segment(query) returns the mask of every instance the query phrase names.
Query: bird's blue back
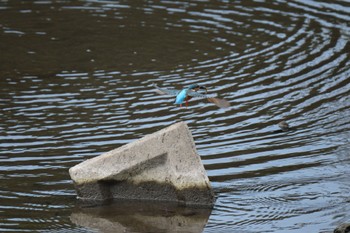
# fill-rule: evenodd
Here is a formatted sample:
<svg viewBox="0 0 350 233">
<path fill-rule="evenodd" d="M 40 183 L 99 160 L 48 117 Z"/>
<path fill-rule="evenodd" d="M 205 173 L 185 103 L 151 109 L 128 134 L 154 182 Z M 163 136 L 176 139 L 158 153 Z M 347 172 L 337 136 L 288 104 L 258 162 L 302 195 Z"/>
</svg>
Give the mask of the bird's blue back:
<svg viewBox="0 0 350 233">
<path fill-rule="evenodd" d="M 189 89 L 184 89 L 180 91 L 176 97 L 175 105 L 176 104 L 182 104 L 184 101 L 187 95 L 187 90 Z"/>
</svg>

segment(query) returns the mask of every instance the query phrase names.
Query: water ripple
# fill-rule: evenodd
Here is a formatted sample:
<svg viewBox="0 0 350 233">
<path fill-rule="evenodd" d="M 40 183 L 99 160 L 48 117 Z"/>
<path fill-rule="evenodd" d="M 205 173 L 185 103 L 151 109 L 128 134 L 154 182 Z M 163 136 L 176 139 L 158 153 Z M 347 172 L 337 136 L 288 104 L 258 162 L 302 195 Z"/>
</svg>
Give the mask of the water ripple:
<svg viewBox="0 0 350 233">
<path fill-rule="evenodd" d="M 257 226 L 260 232 L 310 232 L 331 231 L 337 223 L 348 219 L 348 195 L 350 116 L 349 45 L 349 4 L 345 1 L 289 1 L 281 0 L 273 2 L 244 1 L 233 4 L 228 2 L 194 1 L 129 2 L 88 0 L 79 2 L 60 2 L 42 1 L 16 3 L 0 2 L 0 41 L 3 45 L 1 62 L 0 125 L 0 164 L 2 186 L 0 211 L 4 216 L 0 221 L 0 231 L 17 231 L 60 232 L 93 231 L 75 225 L 68 218 L 75 205 L 75 193 L 67 171 L 72 165 L 115 148 L 181 120 L 188 123 L 217 197 L 217 202 L 204 232 L 256 232 Z M 151 87 L 152 82 L 167 88 L 181 88 L 198 82 L 209 87 L 208 92 L 231 101 L 231 108 L 219 109 L 204 100 L 191 100 L 189 108 L 180 108 L 174 105 L 174 97 L 156 96 Z M 283 132 L 277 125 L 282 120 L 288 121 L 293 130 Z"/>
</svg>

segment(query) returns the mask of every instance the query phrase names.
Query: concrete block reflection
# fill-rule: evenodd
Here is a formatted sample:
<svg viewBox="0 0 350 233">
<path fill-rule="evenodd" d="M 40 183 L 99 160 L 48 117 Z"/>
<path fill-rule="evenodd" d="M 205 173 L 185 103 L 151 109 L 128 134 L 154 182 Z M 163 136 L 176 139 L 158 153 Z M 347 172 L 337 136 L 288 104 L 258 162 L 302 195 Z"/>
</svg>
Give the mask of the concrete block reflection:
<svg viewBox="0 0 350 233">
<path fill-rule="evenodd" d="M 110 205 L 82 206 L 78 207 L 71 215 L 71 221 L 75 224 L 101 232 L 107 233 L 112 232 L 114 233 L 119 232 L 155 232 L 170 233 L 175 232 L 198 233 L 202 232 L 208 221 L 211 211 L 210 209 L 191 208 L 179 206 L 175 204 L 156 202 L 151 202 L 143 203 L 139 201 L 134 202 L 126 201 L 115 201 Z"/>
</svg>

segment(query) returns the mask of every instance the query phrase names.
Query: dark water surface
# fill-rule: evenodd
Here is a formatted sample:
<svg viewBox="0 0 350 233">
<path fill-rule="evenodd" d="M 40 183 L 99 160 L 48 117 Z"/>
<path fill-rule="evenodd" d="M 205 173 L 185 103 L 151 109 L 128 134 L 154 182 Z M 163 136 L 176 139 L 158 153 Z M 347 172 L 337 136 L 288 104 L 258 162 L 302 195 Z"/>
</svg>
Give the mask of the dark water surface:
<svg viewBox="0 0 350 233">
<path fill-rule="evenodd" d="M 206 232 L 331 232 L 337 224 L 350 220 L 350 1 L 331 0 L 223 1 L 63 1 L 38 0 L 34 1 L 0 0 L 0 114 L 0 232 L 112 232 L 128 232 L 157 231 L 115 217 L 115 212 L 104 209 L 93 214 L 80 212 L 73 185 L 68 174 L 68 169 L 78 163 L 158 130 L 180 120 L 188 123 L 217 197 L 217 202 L 204 228 Z M 232 106 L 224 111 L 202 100 L 192 101 L 187 109 L 175 106 L 173 98 L 159 96 L 152 91 L 152 82 L 164 87 L 180 87 L 195 83 L 199 83 L 210 87 L 209 91 L 229 100 Z M 279 133 L 277 124 L 285 118 L 295 130 Z M 159 221 L 149 217 L 145 224 Z M 175 230 L 158 229 L 158 232 L 175 232 Z M 191 218 L 196 214 L 179 214 Z M 164 212 L 161 221 L 169 219 Z"/>
</svg>

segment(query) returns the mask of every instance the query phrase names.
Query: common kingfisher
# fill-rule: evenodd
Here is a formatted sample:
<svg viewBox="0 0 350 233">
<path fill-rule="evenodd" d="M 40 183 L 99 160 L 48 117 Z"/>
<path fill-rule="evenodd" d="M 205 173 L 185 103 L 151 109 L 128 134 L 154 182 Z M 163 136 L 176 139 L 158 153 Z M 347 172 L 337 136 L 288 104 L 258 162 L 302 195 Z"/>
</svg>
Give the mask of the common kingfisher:
<svg viewBox="0 0 350 233">
<path fill-rule="evenodd" d="M 188 101 L 194 97 L 195 98 L 202 98 L 206 99 L 221 108 L 226 108 L 230 106 L 230 103 L 226 100 L 213 97 L 207 95 L 207 89 L 205 86 L 201 86 L 197 84 L 193 84 L 188 87 L 181 90 L 173 89 L 160 88 L 155 84 L 152 85 L 156 88 L 156 92 L 159 94 L 166 95 L 172 95 L 176 96 L 175 104 L 180 104 L 180 108 L 185 101 L 186 108 L 188 105 Z M 205 94 L 199 92 L 201 89 L 206 90 Z"/>
</svg>

